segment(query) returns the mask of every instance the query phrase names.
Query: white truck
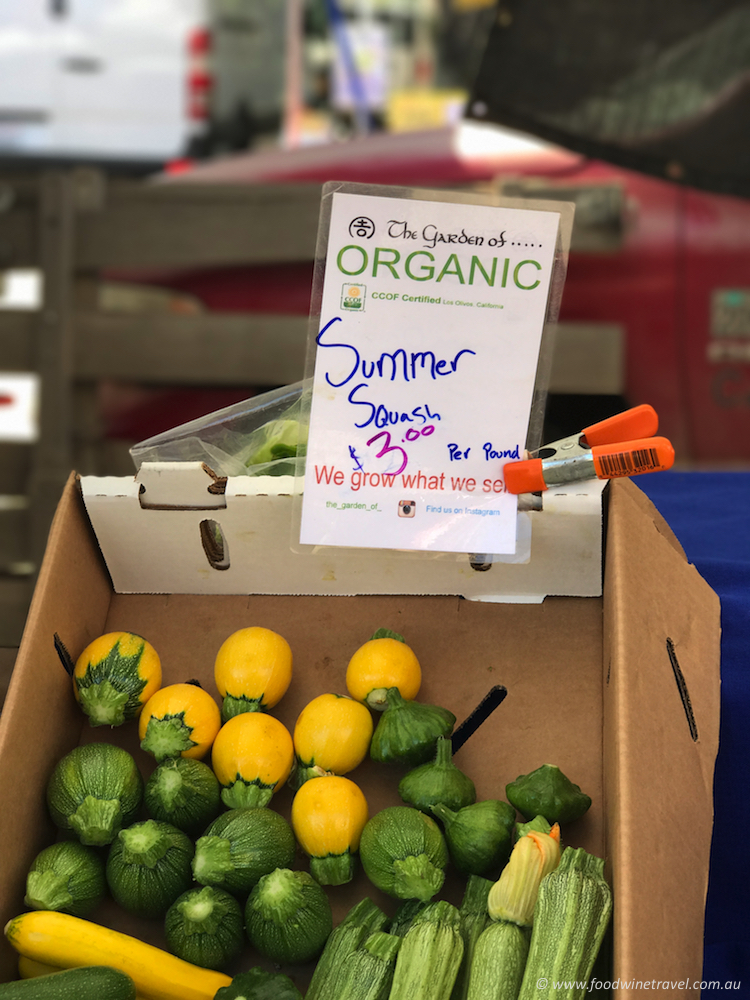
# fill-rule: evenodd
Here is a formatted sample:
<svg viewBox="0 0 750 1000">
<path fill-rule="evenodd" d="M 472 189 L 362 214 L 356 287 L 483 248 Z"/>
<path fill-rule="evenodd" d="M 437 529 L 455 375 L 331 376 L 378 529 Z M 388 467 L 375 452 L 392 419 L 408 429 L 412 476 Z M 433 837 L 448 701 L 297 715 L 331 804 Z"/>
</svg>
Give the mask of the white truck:
<svg viewBox="0 0 750 1000">
<path fill-rule="evenodd" d="M 190 153 L 246 148 L 256 132 L 271 129 L 282 111 L 285 0 L 0 0 L 0 159 L 67 160 L 157 165 Z"/>
</svg>

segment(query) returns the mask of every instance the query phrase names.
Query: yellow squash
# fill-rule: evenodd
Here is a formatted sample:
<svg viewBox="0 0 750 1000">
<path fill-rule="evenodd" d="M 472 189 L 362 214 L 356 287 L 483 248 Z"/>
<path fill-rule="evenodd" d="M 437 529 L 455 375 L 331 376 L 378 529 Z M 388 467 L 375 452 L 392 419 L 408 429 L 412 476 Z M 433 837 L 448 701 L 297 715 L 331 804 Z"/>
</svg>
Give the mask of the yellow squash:
<svg viewBox="0 0 750 1000">
<path fill-rule="evenodd" d="M 329 773 L 344 776 L 358 766 L 367 755 L 373 732 L 373 720 L 370 712 L 364 704 L 349 697 L 328 693 L 318 696 L 308 703 L 297 718 L 293 735 L 296 759 L 294 783 L 298 788 L 307 779 Z"/>
<path fill-rule="evenodd" d="M 22 979 L 36 978 L 40 976 L 50 974 L 61 970 L 58 966 L 54 966 L 32 959 L 28 958 L 24 955 L 19 955 L 18 962 L 18 967 L 19 977 Z"/>
<path fill-rule="evenodd" d="M 92 641 L 78 657 L 73 669 L 74 694 L 92 726 L 104 725 L 115 726 L 136 718 L 146 702 L 160 686 L 162 681 L 161 661 L 154 647 L 142 637 L 130 632 L 118 631 L 105 634 Z"/>
<path fill-rule="evenodd" d="M 360 647 L 350 659 L 346 674 L 347 689 L 354 699 L 367 703 L 372 709 L 383 710 L 387 702 L 386 697 L 388 689 L 396 687 L 405 701 L 414 700 L 421 686 L 421 666 L 413 650 L 404 642 L 390 636 L 379 636 L 374 637 Z"/>
<path fill-rule="evenodd" d="M 310 872 L 320 884 L 339 885 L 350 881 L 354 873 L 354 856 L 358 850 L 361 834 L 369 814 L 367 801 L 359 786 L 345 776 L 325 775 L 306 782 L 296 793 L 292 805 L 291 819 L 294 832 L 300 845 L 310 858 Z"/>
<path fill-rule="evenodd" d="M 221 726 L 219 706 L 211 695 L 194 682 L 172 684 L 160 689 L 148 700 L 139 718 L 139 736 L 142 748 L 156 758 L 158 762 L 179 757 L 201 759 L 207 755 Z"/>
<path fill-rule="evenodd" d="M 21 956 L 56 967 L 67 968 L 95 965 L 108 965 L 120 970 L 133 978 L 138 994 L 158 1000 L 213 1000 L 218 989 L 231 983 L 230 976 L 190 964 L 156 947 L 129 936 L 83 919 L 59 912 L 39 910 L 25 913 L 9 921 L 5 928 L 6 938 Z"/>
<path fill-rule="evenodd" d="M 223 642 L 215 658 L 214 673 L 217 688 L 222 697 L 222 722 L 242 713 L 264 711 L 275 706 L 287 691 L 292 678 L 292 652 L 288 642 L 280 634 L 263 627 L 253 626 L 237 630 Z"/>
<path fill-rule="evenodd" d="M 221 728 L 212 747 L 212 768 L 222 788 L 221 795 L 223 803 L 230 808 L 256 807 L 268 805 L 273 794 L 287 781 L 295 758 L 292 736 L 283 724 L 274 717 L 264 713 L 246 712 L 229 719 Z"/>
</svg>

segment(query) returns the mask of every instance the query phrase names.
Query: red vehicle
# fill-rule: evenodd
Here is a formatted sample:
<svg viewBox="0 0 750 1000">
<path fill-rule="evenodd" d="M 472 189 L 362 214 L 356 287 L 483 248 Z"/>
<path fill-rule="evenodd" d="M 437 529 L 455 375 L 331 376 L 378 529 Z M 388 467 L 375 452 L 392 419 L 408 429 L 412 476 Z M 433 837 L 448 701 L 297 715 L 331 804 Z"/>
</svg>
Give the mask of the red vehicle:
<svg viewBox="0 0 750 1000">
<path fill-rule="evenodd" d="M 624 333 L 626 404 L 651 403 L 660 415 L 660 433 L 672 440 L 679 460 L 723 464 L 750 459 L 750 201 L 709 193 L 613 166 L 528 139 L 527 147 L 486 153 L 476 141 L 482 130 L 465 124 L 452 129 L 397 135 L 380 133 L 334 145 L 240 155 L 200 165 L 185 164 L 165 180 L 171 183 L 275 183 L 336 180 L 430 188 L 461 187 L 500 179 L 508 193 L 573 199 L 577 202 L 576 227 L 559 320 L 566 322 L 619 325 Z M 282 266 L 216 270 L 172 276 L 169 285 L 195 294 L 211 309 L 273 311 L 308 313 L 313 263 L 304 261 Z"/>
</svg>

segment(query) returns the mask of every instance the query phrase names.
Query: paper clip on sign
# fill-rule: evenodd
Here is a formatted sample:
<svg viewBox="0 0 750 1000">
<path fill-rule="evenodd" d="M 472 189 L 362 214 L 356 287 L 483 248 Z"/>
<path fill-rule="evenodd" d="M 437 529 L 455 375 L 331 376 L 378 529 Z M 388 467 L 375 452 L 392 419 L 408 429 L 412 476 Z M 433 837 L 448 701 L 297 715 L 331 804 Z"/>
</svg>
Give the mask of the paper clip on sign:
<svg viewBox="0 0 750 1000">
<path fill-rule="evenodd" d="M 552 486 L 596 478 L 603 479 L 636 475 L 670 469 L 674 461 L 674 448 L 668 439 L 654 436 L 658 428 L 658 417 L 653 407 L 644 403 L 586 428 L 579 433 L 556 441 L 544 446 L 527 459 L 505 464 L 503 468 L 504 481 L 509 492 L 515 494 L 543 491 Z"/>
</svg>

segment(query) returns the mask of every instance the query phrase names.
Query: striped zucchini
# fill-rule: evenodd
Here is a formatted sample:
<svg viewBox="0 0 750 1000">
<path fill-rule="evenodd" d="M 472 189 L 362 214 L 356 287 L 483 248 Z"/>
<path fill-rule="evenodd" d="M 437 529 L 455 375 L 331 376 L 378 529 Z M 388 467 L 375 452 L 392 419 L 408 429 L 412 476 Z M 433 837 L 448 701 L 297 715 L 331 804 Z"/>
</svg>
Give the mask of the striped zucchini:
<svg viewBox="0 0 750 1000">
<path fill-rule="evenodd" d="M 529 936 L 527 930 L 512 922 L 500 921 L 491 923 L 479 937 L 475 945 L 469 980 L 467 1000 L 517 1000 L 529 949 Z"/>
<path fill-rule="evenodd" d="M 542 880 L 537 899 L 528 958 L 518 1000 L 548 1000 L 548 992 L 537 983 L 569 983 L 568 987 L 555 989 L 556 1000 L 583 1000 L 587 993 L 587 984 L 609 923 L 612 911 L 612 894 L 603 874 L 604 861 L 580 848 L 576 849 L 568 847 L 563 852 L 559 866 Z"/>
<path fill-rule="evenodd" d="M 460 914 L 458 909 L 447 901 L 441 900 L 429 904 L 414 919 L 404 937 L 398 954 L 390 996 L 390 1000 L 449 1000 L 463 957 L 464 945 L 460 929 Z"/>
<path fill-rule="evenodd" d="M 464 945 L 464 952 L 459 972 L 451 996 L 451 1000 L 467 1000 L 470 972 L 475 946 L 480 936 L 490 922 L 487 905 L 489 891 L 492 886 L 492 881 L 477 875 L 469 875 L 460 909 L 460 927 Z"/>
<path fill-rule="evenodd" d="M 316 965 L 306 996 L 306 1000 L 328 1000 L 336 995 L 337 982 L 343 962 L 374 932 L 383 930 L 388 922 L 387 916 L 368 896 L 351 908 L 342 921 L 334 928 Z"/>
<path fill-rule="evenodd" d="M 334 993 L 328 995 L 327 1000 L 389 1000 L 390 991 L 398 952 L 403 939 L 395 935 L 381 931 L 377 931 L 368 937 L 362 946 L 347 957 L 342 964 L 340 976 Z"/>
<path fill-rule="evenodd" d="M 397 908 L 389 927 L 389 933 L 402 937 L 406 934 L 408 930 L 414 921 L 415 917 L 430 905 L 430 900 L 406 899 Z"/>
</svg>

